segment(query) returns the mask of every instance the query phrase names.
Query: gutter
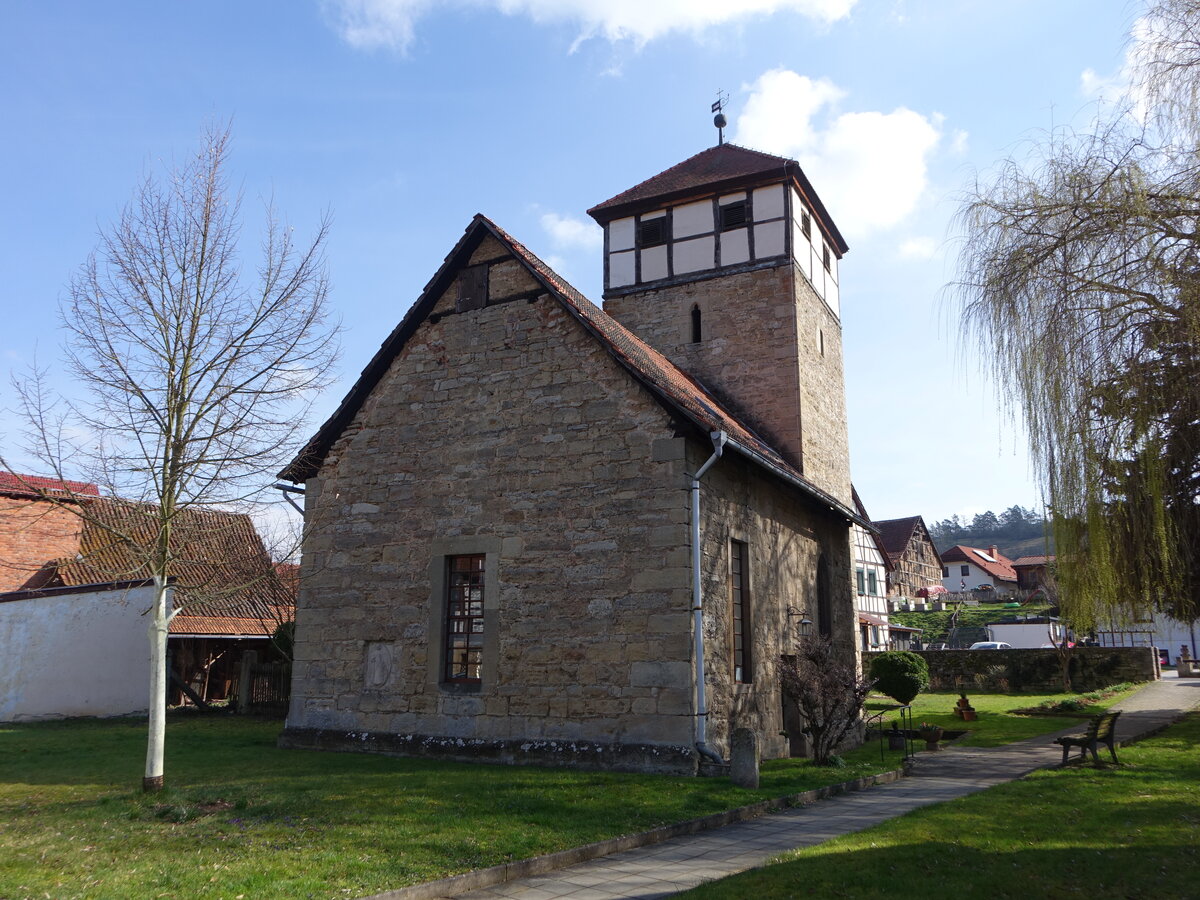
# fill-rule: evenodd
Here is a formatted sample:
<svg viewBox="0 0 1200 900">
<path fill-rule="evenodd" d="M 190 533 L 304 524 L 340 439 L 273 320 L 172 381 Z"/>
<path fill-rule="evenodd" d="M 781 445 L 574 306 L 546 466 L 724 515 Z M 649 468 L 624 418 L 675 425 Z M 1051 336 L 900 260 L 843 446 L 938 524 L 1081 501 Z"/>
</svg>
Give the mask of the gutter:
<svg viewBox="0 0 1200 900">
<path fill-rule="evenodd" d="M 722 455 L 728 437 L 723 431 L 714 431 L 709 434 L 714 448 L 713 454 L 692 477 L 691 489 L 692 597 L 695 679 L 696 684 L 695 745 L 698 752 L 706 758 L 721 765 L 725 765 L 725 760 L 706 743 L 707 708 L 704 661 L 704 647 L 702 617 L 702 557 L 700 519 L 700 480 L 707 471 Z"/>
</svg>

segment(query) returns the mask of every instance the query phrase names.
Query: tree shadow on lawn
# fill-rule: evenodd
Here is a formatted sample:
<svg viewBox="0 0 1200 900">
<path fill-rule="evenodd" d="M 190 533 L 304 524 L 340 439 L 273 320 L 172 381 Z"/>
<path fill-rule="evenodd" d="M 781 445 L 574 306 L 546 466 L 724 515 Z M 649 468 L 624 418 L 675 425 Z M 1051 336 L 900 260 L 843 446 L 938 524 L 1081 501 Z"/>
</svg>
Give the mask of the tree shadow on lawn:
<svg viewBox="0 0 1200 900">
<path fill-rule="evenodd" d="M 1026 898 L 1097 893 L 1116 897 L 1187 896 L 1194 876 L 1196 848 L 1193 840 L 1182 834 L 1170 843 L 1135 847 L 1116 847 L 1072 843 L 1068 827 L 1056 847 L 985 850 L 946 841 L 929 841 L 846 851 L 830 850 L 760 869 L 679 895 L 686 898 L 753 898 L 763 900 L 798 897 L 878 898 L 917 897 L 953 897 Z M 1183 814 L 1186 804 L 1160 804 L 1157 812 L 1167 816 Z"/>
</svg>

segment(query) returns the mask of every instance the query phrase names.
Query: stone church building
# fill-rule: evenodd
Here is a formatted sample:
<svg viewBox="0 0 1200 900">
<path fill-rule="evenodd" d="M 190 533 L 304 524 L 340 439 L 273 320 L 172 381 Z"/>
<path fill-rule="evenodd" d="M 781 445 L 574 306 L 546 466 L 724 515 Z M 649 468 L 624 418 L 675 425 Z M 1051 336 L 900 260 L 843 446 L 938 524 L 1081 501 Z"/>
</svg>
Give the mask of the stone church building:
<svg viewBox="0 0 1200 900">
<path fill-rule="evenodd" d="M 478 215 L 335 412 L 280 476 L 304 485 L 307 528 L 297 615 L 293 695 L 282 743 L 289 746 L 695 774 L 704 760 L 724 757 L 734 728 L 755 729 L 765 758 L 787 756 L 801 726 L 785 712 L 775 666 L 805 633 L 828 636 L 852 660 L 856 630 L 849 529 L 857 521 L 850 488 L 837 267 L 847 246 L 797 162 L 724 143 L 704 151 L 588 211 L 604 227 L 605 308 L 594 305 L 493 222 Z"/>
</svg>

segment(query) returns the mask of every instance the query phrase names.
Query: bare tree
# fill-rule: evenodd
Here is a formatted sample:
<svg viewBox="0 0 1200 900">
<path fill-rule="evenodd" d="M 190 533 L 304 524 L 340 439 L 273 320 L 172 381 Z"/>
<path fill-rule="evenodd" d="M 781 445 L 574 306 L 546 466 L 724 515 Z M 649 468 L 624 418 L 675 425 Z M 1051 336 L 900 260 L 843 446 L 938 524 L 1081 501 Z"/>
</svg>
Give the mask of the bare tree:
<svg viewBox="0 0 1200 900">
<path fill-rule="evenodd" d="M 829 638 L 810 638 L 803 641 L 796 654 L 781 657 L 779 668 L 782 689 L 785 699 L 797 705 L 805 721 L 805 728 L 811 739 L 815 765 L 829 765 L 836 749 L 860 722 L 862 709 L 873 681 L 859 677 L 855 667 L 837 654 Z"/>
<path fill-rule="evenodd" d="M 299 243 L 268 207 L 260 260 L 252 276 L 239 263 L 240 198 L 229 190 L 224 173 L 231 139 L 227 128 L 209 128 L 196 155 L 160 176 L 148 175 L 116 223 L 101 231 L 97 249 L 79 270 L 61 307 L 66 366 L 81 390 L 73 399 L 51 399 L 41 371 L 17 384 L 20 411 L 29 425 L 26 450 L 60 480 L 69 472 L 101 485 L 114 498 L 122 498 L 123 515 L 96 515 L 85 498 L 46 496 L 82 517 L 116 549 L 125 566 L 153 579 L 156 589 L 149 627 L 151 651 L 150 719 L 144 790 L 163 787 L 167 637 L 170 620 L 179 610 L 170 604 L 170 583 L 190 562 L 187 529 L 221 519 L 204 512 L 245 508 L 260 498 L 303 425 L 307 400 L 324 384 L 336 353 L 336 328 L 328 321 L 325 246 L 329 220 L 323 219 L 311 241 Z"/>
<path fill-rule="evenodd" d="M 1034 459 L 1052 514 L 1064 615 L 1080 631 L 1139 607 L 1163 606 L 1185 620 L 1196 617 L 1200 595 L 1200 515 L 1195 500 L 1200 488 L 1200 249 L 1200 159 L 1196 152 L 1200 74 L 1200 4 L 1192 0 L 1159 0 L 1135 26 L 1131 91 L 1128 102 L 1085 133 L 1058 132 L 1033 147 L 1028 157 L 1004 162 L 991 180 L 976 185 L 959 212 L 963 238 L 956 288 L 962 303 L 964 335 L 977 342 L 1005 397 L 1024 418 Z"/>
</svg>

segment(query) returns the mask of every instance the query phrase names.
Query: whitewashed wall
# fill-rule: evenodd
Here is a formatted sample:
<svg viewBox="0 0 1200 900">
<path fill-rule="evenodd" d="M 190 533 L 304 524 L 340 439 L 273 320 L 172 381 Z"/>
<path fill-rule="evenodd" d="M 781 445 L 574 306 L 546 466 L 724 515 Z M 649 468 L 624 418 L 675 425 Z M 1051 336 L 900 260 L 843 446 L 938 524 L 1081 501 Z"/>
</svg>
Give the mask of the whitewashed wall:
<svg viewBox="0 0 1200 900">
<path fill-rule="evenodd" d="M 149 647 L 146 616 L 141 615 L 152 603 L 153 588 L 148 586 L 106 591 L 85 591 L 0 602 L 0 722 L 75 716 L 111 716 L 146 712 L 148 705 L 149 681 Z"/>
<path fill-rule="evenodd" d="M 949 568 L 949 576 L 942 579 L 943 586 L 952 592 L 962 591 L 961 582 L 965 580 L 966 584 L 966 590 L 971 590 L 982 584 L 988 584 L 999 588 L 999 584 L 991 575 L 981 568 L 973 564 L 956 561 L 945 565 Z M 960 574 L 962 565 L 967 565 L 970 573 L 964 576 Z"/>
</svg>

